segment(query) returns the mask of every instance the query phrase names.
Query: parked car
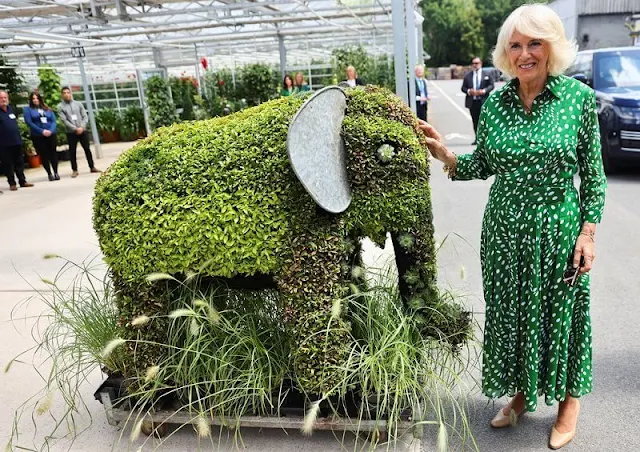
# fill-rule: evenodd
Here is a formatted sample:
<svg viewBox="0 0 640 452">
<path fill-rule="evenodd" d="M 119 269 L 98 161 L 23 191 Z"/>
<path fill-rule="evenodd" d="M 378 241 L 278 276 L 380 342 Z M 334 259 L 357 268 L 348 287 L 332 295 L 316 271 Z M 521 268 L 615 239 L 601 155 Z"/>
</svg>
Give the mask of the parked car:
<svg viewBox="0 0 640 452">
<path fill-rule="evenodd" d="M 487 66 L 482 69 L 485 74 L 489 75 L 494 83 L 499 81 L 504 80 L 504 78 L 502 72 L 496 68 L 491 66 Z"/>
<path fill-rule="evenodd" d="M 567 74 L 589 85 L 595 90 L 601 136 L 603 162 L 607 173 L 613 172 L 625 162 L 634 159 L 640 162 L 640 47 L 623 47 L 592 50 L 579 52 L 573 66 L 568 70 Z"/>
</svg>

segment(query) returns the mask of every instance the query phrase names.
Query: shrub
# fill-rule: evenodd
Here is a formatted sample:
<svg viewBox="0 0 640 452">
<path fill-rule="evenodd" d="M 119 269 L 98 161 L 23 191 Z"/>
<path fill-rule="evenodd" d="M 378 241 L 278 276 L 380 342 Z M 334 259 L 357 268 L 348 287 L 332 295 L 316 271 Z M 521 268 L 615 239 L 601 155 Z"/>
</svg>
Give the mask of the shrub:
<svg viewBox="0 0 640 452">
<path fill-rule="evenodd" d="M 146 276 L 156 271 L 181 279 L 195 272 L 206 278 L 226 279 L 241 276 L 272 275 L 284 302 L 281 320 L 299 346 L 293 357 L 297 383 L 307 392 L 324 392 L 334 387 L 338 377 L 336 370 L 349 353 L 349 317 L 332 315 L 333 302 L 348 295 L 351 285 L 362 286 L 359 274 L 359 238 L 366 236 L 383 245 L 388 230 L 400 237 L 411 267 L 403 277 L 409 288 L 405 307 L 422 327 L 423 335 L 456 345 L 464 341 L 469 321 L 460 308 L 440 309 L 441 298 L 436 288 L 436 271 L 428 171 L 423 138 L 415 132 L 416 118 L 398 98 L 386 90 L 371 87 L 347 91 L 347 111 L 341 127 L 347 155 L 347 171 L 353 192 L 352 205 L 340 216 L 321 212 L 297 179 L 289 163 L 286 146 L 289 123 L 305 99 L 300 97 L 278 99 L 227 117 L 166 127 L 128 151 L 98 180 L 94 200 L 94 226 L 117 289 L 119 310 L 126 322 L 138 315 L 167 316 L 169 308 L 167 299 L 175 282 L 148 280 Z M 160 359 L 161 349 L 138 347 L 134 365 L 140 372 Z M 143 331 L 156 342 L 166 343 L 167 324 L 159 320 Z M 393 149 L 381 160 L 379 149 Z M 129 330 L 130 339 L 140 332 Z M 431 315 L 435 309 L 441 316 Z"/>
<path fill-rule="evenodd" d="M 247 65 L 241 68 L 240 73 L 241 86 L 238 90 L 239 97 L 246 99 L 249 106 L 255 106 L 274 98 L 278 91 L 279 82 L 277 74 L 272 67 L 266 64 L 257 63 Z"/>
<path fill-rule="evenodd" d="M 151 128 L 155 130 L 160 127 L 170 125 L 178 121 L 176 113 L 175 105 L 171 98 L 169 88 L 167 81 L 160 76 L 151 76 L 145 83 L 145 91 L 146 99 L 149 109 L 149 119 Z"/>
</svg>

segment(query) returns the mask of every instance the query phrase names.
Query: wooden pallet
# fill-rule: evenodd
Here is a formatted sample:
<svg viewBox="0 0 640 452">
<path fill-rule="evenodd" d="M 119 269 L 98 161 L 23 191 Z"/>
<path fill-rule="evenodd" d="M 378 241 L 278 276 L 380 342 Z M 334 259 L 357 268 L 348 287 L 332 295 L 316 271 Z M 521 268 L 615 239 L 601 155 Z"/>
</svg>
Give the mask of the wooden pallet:
<svg viewBox="0 0 640 452">
<path fill-rule="evenodd" d="M 301 416 L 290 416 L 243 416 L 232 421 L 217 418 L 209 419 L 211 425 L 224 426 L 231 428 L 245 427 L 279 429 L 283 430 L 302 429 L 305 419 Z M 328 417 L 326 418 L 318 418 L 314 424 L 313 430 L 364 432 L 378 432 L 380 441 L 385 441 L 388 428 L 385 420 L 364 420 L 360 421 L 347 418 Z M 159 410 L 152 413 L 145 414 L 145 423 L 143 427 L 143 432 L 148 435 L 164 436 L 169 424 L 193 424 L 197 421 L 197 417 L 187 412 L 164 410 Z M 100 397 L 109 425 L 116 426 L 130 418 L 132 412 L 122 407 L 115 406 L 108 392 L 99 392 Z M 409 450 L 419 452 L 423 429 L 422 425 L 414 425 L 410 418 L 398 422 L 398 436 L 411 431 L 414 439 Z"/>
</svg>

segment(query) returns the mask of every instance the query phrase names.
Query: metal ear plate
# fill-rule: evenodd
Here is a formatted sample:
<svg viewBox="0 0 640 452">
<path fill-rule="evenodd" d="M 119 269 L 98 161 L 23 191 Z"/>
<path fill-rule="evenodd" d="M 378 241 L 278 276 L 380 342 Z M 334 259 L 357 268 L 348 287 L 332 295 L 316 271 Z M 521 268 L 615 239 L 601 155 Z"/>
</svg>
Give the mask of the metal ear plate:
<svg viewBox="0 0 640 452">
<path fill-rule="evenodd" d="M 326 211 L 333 213 L 340 213 L 347 209 L 352 199 L 346 168 L 346 153 L 341 133 L 346 107 L 346 97 L 344 91 L 335 85 L 319 90 L 304 103 L 293 118 L 288 130 L 287 145 L 289 159 L 297 177 L 315 202 Z"/>
</svg>

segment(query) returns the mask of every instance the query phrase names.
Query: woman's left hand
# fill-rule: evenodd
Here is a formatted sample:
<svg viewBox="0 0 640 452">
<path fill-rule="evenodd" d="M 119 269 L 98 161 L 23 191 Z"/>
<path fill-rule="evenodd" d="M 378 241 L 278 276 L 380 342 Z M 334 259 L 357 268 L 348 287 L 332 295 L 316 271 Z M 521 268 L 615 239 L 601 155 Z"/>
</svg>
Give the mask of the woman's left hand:
<svg viewBox="0 0 640 452">
<path fill-rule="evenodd" d="M 573 263 L 574 267 L 579 267 L 581 259 L 582 257 L 584 260 L 584 265 L 580 269 L 580 274 L 588 273 L 592 269 L 595 258 L 595 244 L 591 236 L 583 234 L 580 234 L 577 239 L 574 252 Z"/>
</svg>

